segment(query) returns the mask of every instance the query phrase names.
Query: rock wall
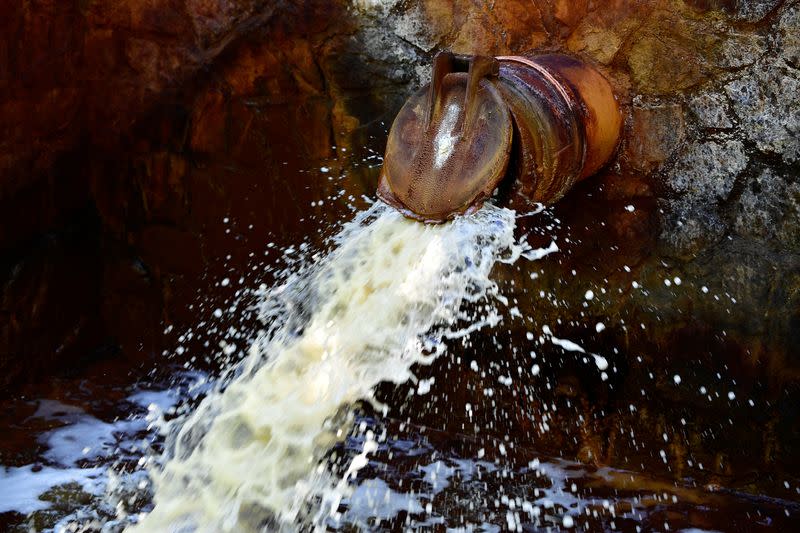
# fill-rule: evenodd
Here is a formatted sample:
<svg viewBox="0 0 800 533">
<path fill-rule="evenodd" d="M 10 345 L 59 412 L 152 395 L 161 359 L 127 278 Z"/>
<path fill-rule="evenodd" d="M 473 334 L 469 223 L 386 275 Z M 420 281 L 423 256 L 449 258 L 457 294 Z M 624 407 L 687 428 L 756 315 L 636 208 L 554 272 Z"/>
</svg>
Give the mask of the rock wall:
<svg viewBox="0 0 800 533">
<path fill-rule="evenodd" d="M 46 1 L 0 2 L 0 281 L 3 305 L 0 311 L 0 387 L 39 372 L 72 368 L 75 362 L 121 353 L 133 357 L 156 354 L 163 308 L 170 295 L 164 264 L 180 272 L 174 276 L 182 280 L 204 270 L 196 243 L 182 226 L 174 224 L 185 210 L 185 169 L 188 161 L 181 135 L 189 112 L 183 104 L 220 58 L 243 37 L 266 26 L 278 10 L 283 16 L 318 7 L 294 2 L 163 0 L 58 2 Z M 76 282 L 70 291 L 57 288 L 71 278 Z M 162 139 L 169 148 L 150 153 Z"/>
<path fill-rule="evenodd" d="M 0 202 L 4 316 L 8 319 L 0 362 L 6 371 L 28 357 L 54 362 L 72 357 L 53 354 L 65 336 L 55 327 L 48 344 L 28 349 L 24 341 L 38 330 L 17 304 L 32 296 L 36 283 L 24 289 L 13 273 L 32 261 L 43 242 L 68 243 L 64 228 L 78 227 L 103 264 L 93 286 L 98 295 L 87 311 L 110 344 L 121 344 L 123 353 L 159 354 L 161 322 L 191 321 L 193 312 L 185 309 L 205 275 L 212 277 L 231 265 L 245 265 L 267 240 L 288 241 L 325 231 L 330 221 L 349 212 L 339 193 L 372 195 L 388 126 L 405 98 L 428 78 L 430 60 L 438 49 L 487 54 L 558 50 L 576 54 L 597 64 L 617 86 L 627 119 L 624 137 L 614 162 L 557 208 L 565 226 L 594 228 L 580 237 L 604 249 L 576 246 L 562 263 L 549 265 L 540 277 L 577 305 L 560 309 L 562 320 L 575 320 L 586 288 L 592 283 L 620 296 L 592 310 L 600 318 L 636 319 L 652 328 L 637 340 L 668 347 L 690 327 L 711 334 L 723 330 L 752 361 L 773 361 L 790 382 L 798 369 L 790 346 L 799 329 L 798 192 L 798 103 L 800 8 L 797 1 L 692 0 L 594 1 L 379 0 L 274 2 L 144 0 L 122 4 L 100 0 L 86 3 L 32 2 L 3 4 L 0 37 Z M 662 283 L 677 277 L 724 297 L 700 299 Z M 586 284 L 564 284 L 564 263 L 585 275 Z M 63 308 L 63 297 L 43 298 L 40 308 Z M 149 332 L 143 345 L 131 323 Z M 633 281 L 647 287 L 647 294 L 630 290 Z M 234 213 L 237 227 L 220 223 Z M 232 248 L 230 260 L 214 255 Z"/>
<path fill-rule="evenodd" d="M 280 3 L 251 1 L 230 3 L 187 0 L 137 0 L 122 3 L 104 0 L 68 3 L 44 0 L 25 2 L 4 2 L 0 7 L 0 78 L 1 168 L 0 197 L 6 198 L 44 173 L 49 173 L 60 155 L 88 141 L 93 148 L 111 147 L 151 105 L 167 91 L 179 90 L 189 77 L 215 60 L 240 33 L 267 20 Z"/>
</svg>

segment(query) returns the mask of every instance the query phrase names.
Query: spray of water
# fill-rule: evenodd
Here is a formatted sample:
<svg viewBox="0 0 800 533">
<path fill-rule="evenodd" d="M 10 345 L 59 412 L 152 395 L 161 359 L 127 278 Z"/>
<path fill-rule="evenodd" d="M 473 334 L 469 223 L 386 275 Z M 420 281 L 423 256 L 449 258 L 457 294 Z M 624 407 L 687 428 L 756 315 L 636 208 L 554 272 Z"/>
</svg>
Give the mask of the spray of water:
<svg viewBox="0 0 800 533">
<path fill-rule="evenodd" d="M 314 256 L 261 296 L 260 311 L 263 327 L 246 356 L 192 412 L 165 425 L 167 447 L 150 472 L 154 488 L 154 509 L 141 517 L 135 531 L 171 530 L 228 531 L 293 528 L 299 523 L 319 525 L 336 512 L 340 501 L 348 492 L 348 481 L 365 464 L 377 445 L 368 435 L 362 453 L 353 458 L 342 477 L 336 478 L 324 464 L 324 453 L 347 434 L 355 401 L 376 402 L 371 394 L 378 383 L 413 381 L 412 364 L 429 362 L 445 350 L 445 341 L 501 321 L 495 304 L 503 299 L 489 274 L 496 262 L 511 262 L 532 252 L 514 238 L 514 212 L 492 206 L 442 226 L 427 226 L 408 220 L 380 203 L 346 223 L 327 254 Z"/>
</svg>

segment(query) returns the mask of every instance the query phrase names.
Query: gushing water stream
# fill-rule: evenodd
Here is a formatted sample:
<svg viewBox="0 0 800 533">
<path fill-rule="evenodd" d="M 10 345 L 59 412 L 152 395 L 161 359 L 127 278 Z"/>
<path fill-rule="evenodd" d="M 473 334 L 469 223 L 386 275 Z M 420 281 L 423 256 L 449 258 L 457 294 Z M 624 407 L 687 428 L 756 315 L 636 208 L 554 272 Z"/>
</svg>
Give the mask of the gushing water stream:
<svg viewBox="0 0 800 533">
<path fill-rule="evenodd" d="M 771 520 L 791 520 L 788 503 L 709 494 L 688 480 L 680 483 L 648 477 L 642 456 L 657 454 L 658 462 L 677 467 L 664 429 L 653 449 L 645 441 L 627 470 L 573 462 L 568 452 L 556 457 L 564 439 L 580 438 L 591 412 L 547 374 L 562 365 L 577 364 L 610 390 L 619 370 L 608 351 L 562 338 L 566 327 L 556 319 L 546 326 L 519 312 L 519 292 L 504 295 L 493 268 L 503 263 L 536 280 L 533 262 L 559 250 L 546 224 L 537 238 L 547 245 L 535 250 L 515 234 L 518 213 L 487 204 L 478 212 L 437 227 L 410 221 L 380 202 L 356 214 L 319 253 L 304 245 L 285 249 L 286 266 L 266 269 L 278 281 L 258 286 L 243 281 L 227 309 L 239 324 L 250 324 L 249 315 L 255 311 L 258 325 L 219 330 L 220 309 L 209 322 L 200 317 L 193 333 L 210 341 L 216 331 L 223 336 L 218 354 L 211 346 L 204 355 L 216 357 L 223 369 L 216 379 L 199 371 L 173 375 L 165 391 L 154 382 L 133 388 L 112 413 L 98 419 L 66 398 L 40 399 L 26 424 L 53 428 L 38 434 L 41 459 L 0 468 L 0 514 L 14 512 L 28 517 L 27 529 L 65 531 L 249 531 L 455 527 L 464 531 L 537 528 L 619 529 L 633 531 L 715 524 L 772 524 Z M 638 451 L 640 434 L 620 421 L 611 431 L 623 433 Z M 625 403 L 623 410 L 633 412 L 638 407 Z"/>
<path fill-rule="evenodd" d="M 372 434 L 364 441 L 362 453 L 353 458 L 342 479 L 335 479 L 320 460 L 333 444 L 345 436 L 352 421 L 350 408 L 356 401 L 372 401 L 373 388 L 380 383 L 414 380 L 411 365 L 430 361 L 445 351 L 444 340 L 497 324 L 501 317 L 494 307 L 503 300 L 489 274 L 496 262 L 512 262 L 531 251 L 514 239 L 515 212 L 488 205 L 478 213 L 438 227 L 410 221 L 379 203 L 345 225 L 328 254 L 315 256 L 261 296 L 260 316 L 264 329 L 250 347 L 247 357 L 232 368 L 192 413 L 166 424 L 167 448 L 150 473 L 155 490 L 153 511 L 144 515 L 136 530 L 243 531 L 298 523 L 322 523 L 337 512 L 341 498 L 348 493 L 348 481 L 365 463 L 377 446 Z"/>
</svg>

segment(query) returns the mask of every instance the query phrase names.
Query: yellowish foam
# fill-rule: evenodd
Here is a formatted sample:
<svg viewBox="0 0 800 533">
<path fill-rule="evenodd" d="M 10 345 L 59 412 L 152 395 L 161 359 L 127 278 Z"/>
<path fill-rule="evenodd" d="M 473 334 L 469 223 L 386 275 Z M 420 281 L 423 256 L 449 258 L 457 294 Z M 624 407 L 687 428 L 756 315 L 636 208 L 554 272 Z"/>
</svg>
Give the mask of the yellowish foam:
<svg viewBox="0 0 800 533">
<path fill-rule="evenodd" d="M 512 261 L 524 250 L 514 242 L 514 212 L 489 205 L 476 214 L 436 227 L 409 221 L 381 203 L 345 225 L 329 253 L 265 294 L 262 317 L 268 332 L 261 335 L 225 384 L 207 396 L 191 413 L 167 426 L 167 449 L 150 473 L 154 488 L 154 511 L 142 516 L 135 531 L 255 531 L 263 529 L 295 529 L 299 522 L 322 520 L 336 509 L 347 488 L 347 480 L 365 463 L 374 446 L 369 439 L 362 453 L 352 460 L 344 480 L 335 480 L 321 461 L 325 452 L 348 432 L 350 407 L 358 400 L 371 400 L 374 387 L 382 381 L 403 382 L 412 377 L 411 365 L 430 360 L 443 350 L 442 338 L 460 335 L 459 311 L 465 301 L 493 300 L 498 290 L 488 275 L 496 261 Z M 485 311 L 468 326 L 471 330 L 493 319 Z"/>
</svg>

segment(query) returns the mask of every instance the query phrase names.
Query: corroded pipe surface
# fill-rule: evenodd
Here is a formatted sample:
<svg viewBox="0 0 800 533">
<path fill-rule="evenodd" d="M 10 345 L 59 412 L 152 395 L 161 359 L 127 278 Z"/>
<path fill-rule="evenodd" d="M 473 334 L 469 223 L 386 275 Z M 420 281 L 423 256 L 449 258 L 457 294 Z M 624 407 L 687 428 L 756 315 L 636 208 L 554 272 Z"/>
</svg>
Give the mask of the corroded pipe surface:
<svg viewBox="0 0 800 533">
<path fill-rule="evenodd" d="M 478 206 L 494 189 L 506 173 L 512 142 L 513 129 L 511 115 L 499 89 L 489 78 L 497 75 L 499 64 L 491 58 L 477 58 L 469 62 L 469 73 L 457 72 L 459 58 L 440 54 L 435 60 L 431 83 L 409 99 L 398 114 L 391 128 L 378 193 L 380 197 L 410 217 L 426 222 L 440 222 Z"/>
<path fill-rule="evenodd" d="M 436 56 L 431 82 L 408 100 L 394 121 L 390 132 L 378 190 L 378 196 L 411 218 L 432 223 L 443 222 L 457 215 L 477 209 L 503 180 L 510 180 L 513 193 L 533 202 L 550 204 L 560 199 L 576 183 L 594 173 L 606 163 L 616 148 L 622 123 L 619 107 L 610 84 L 597 70 L 579 60 L 563 55 L 481 57 L 458 56 L 444 52 Z"/>
</svg>

